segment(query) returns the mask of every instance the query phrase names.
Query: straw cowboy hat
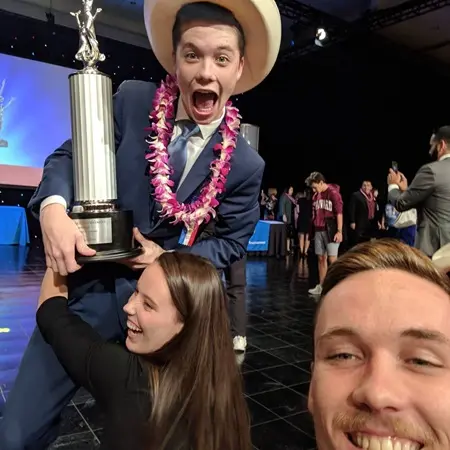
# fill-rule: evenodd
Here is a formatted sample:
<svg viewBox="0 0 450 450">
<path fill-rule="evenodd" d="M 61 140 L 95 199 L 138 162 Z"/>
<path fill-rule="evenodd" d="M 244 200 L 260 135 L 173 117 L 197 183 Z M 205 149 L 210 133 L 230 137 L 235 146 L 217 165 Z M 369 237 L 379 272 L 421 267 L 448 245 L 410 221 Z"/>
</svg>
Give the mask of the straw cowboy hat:
<svg viewBox="0 0 450 450">
<path fill-rule="evenodd" d="M 281 18 L 275 0 L 209 0 L 210 2 L 221 6 L 232 12 L 244 31 L 246 42 L 246 48 L 244 70 L 241 78 L 236 87 L 234 94 L 239 94 L 252 89 L 262 82 L 271 71 L 276 61 L 279 52 L 281 41 Z M 146 27 L 152 49 L 156 57 L 167 72 L 174 74 L 172 31 L 176 16 L 183 5 L 197 2 L 202 0 L 145 0 L 144 7 L 144 15 Z"/>
<path fill-rule="evenodd" d="M 446 244 L 445 246 L 441 247 L 438 251 L 433 254 L 432 259 L 433 264 L 439 269 L 446 272 L 450 272 L 450 244 Z"/>
</svg>

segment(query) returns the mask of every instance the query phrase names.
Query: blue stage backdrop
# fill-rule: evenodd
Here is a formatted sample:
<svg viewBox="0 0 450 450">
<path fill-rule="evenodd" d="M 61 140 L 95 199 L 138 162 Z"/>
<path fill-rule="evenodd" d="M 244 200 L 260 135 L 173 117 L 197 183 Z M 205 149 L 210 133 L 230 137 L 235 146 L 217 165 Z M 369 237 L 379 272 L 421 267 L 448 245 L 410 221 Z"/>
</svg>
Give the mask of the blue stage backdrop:
<svg viewBox="0 0 450 450">
<path fill-rule="evenodd" d="M 20 176 L 30 174 L 30 168 L 41 169 L 47 156 L 71 135 L 70 122 L 70 106 L 68 76 L 75 70 L 26 59 L 0 54 L 0 121 L 3 114 L 3 121 L 0 125 L 0 164 L 9 166 L 5 173 L 5 166 L 0 172 L 0 184 L 11 184 L 2 181 L 2 174 L 13 171 Z M 30 181 L 17 180 L 17 185 L 28 186 Z M 28 169 L 21 172 L 20 168 Z"/>
</svg>

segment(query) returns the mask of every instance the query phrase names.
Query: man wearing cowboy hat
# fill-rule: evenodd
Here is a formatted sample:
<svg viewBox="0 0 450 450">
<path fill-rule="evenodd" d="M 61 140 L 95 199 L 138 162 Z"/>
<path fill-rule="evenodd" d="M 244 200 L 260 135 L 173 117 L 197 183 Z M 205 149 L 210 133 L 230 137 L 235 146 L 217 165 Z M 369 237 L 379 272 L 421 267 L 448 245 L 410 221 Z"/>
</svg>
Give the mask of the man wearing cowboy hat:
<svg viewBox="0 0 450 450">
<path fill-rule="evenodd" d="M 47 265 L 63 275 L 69 273 L 70 307 L 107 339 L 121 340 L 125 337 L 126 325 L 122 308 L 133 290 L 140 271 L 165 250 L 189 251 L 207 257 L 221 270 L 245 255 L 248 241 L 259 218 L 258 198 L 264 166 L 262 159 L 238 134 L 237 111 L 227 103 L 231 95 L 248 91 L 260 83 L 270 72 L 278 55 L 281 38 L 281 21 L 275 0 L 212 0 L 208 2 L 181 0 L 145 0 L 145 21 L 152 49 L 161 64 L 176 79 L 169 79 L 159 88 L 151 83 L 129 81 L 121 86 L 114 100 L 118 194 L 120 207 L 133 210 L 136 229 L 135 237 L 143 246 L 143 255 L 122 263 L 88 264 L 81 269 L 74 260 L 75 249 L 86 257 L 93 254 L 65 210 L 73 201 L 72 145 L 69 140 L 47 158 L 42 181 L 30 203 L 31 210 L 39 216 L 43 233 Z M 0 425 L 1 450 L 45 449 L 56 437 L 58 420 L 62 410 L 77 390 L 38 331 L 35 330 L 23 357 L 15 385 L 10 393 Z M 214 236 L 199 242 L 194 239 L 202 232 L 188 221 L 174 224 L 174 217 L 184 217 L 184 210 L 193 216 L 208 208 L 217 212 Z M 148 137 L 148 116 L 151 109 L 152 136 Z M 204 209 L 185 209 L 197 203 L 200 198 Z"/>
</svg>

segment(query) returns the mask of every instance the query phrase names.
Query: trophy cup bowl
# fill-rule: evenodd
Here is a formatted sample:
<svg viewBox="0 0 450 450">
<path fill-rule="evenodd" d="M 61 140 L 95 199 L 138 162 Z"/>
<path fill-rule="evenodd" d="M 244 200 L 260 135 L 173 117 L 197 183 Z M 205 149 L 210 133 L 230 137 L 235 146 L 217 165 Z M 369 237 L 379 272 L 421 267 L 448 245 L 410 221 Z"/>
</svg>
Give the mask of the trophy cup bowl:
<svg viewBox="0 0 450 450">
<path fill-rule="evenodd" d="M 84 63 L 84 69 L 69 76 L 71 108 L 71 120 L 73 153 L 74 203 L 69 215 L 76 224 L 83 235 L 88 246 L 96 250 L 96 255 L 88 257 L 77 254 L 75 259 L 81 264 L 91 262 L 119 260 L 139 255 L 142 251 L 140 247 L 136 247 L 133 235 L 133 212 L 129 210 L 121 210 L 118 205 L 117 196 L 116 167 L 112 83 L 111 78 L 97 70 L 97 62 L 106 59 L 99 51 L 93 22 L 101 9 L 92 14 L 92 0 L 82 0 L 83 10 L 71 14 L 76 17 L 80 32 L 80 48 L 75 58 Z"/>
</svg>

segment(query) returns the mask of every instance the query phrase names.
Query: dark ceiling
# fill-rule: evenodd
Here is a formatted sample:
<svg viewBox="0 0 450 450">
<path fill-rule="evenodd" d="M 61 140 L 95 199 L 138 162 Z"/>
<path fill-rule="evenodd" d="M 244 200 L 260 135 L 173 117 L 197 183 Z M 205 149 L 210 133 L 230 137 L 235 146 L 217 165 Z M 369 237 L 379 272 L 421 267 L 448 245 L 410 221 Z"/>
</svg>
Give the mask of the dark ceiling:
<svg viewBox="0 0 450 450">
<path fill-rule="evenodd" d="M 314 43 L 315 33 L 318 27 L 325 27 L 330 38 L 329 44 L 357 37 L 359 33 L 375 33 L 416 52 L 450 64 L 450 0 L 312 0 L 301 2 L 297 0 L 277 0 L 283 19 L 283 41 L 281 59 L 285 61 L 296 59 L 320 49 Z M 143 0 L 96 0 L 96 4 L 104 10 L 98 21 L 98 33 L 136 45 L 147 46 L 142 18 Z M 45 12 L 49 12 L 50 4 L 58 23 L 67 26 L 74 26 L 73 19 L 67 14 L 79 6 L 81 0 L 2 0 L 1 9 L 46 20 Z"/>
</svg>

